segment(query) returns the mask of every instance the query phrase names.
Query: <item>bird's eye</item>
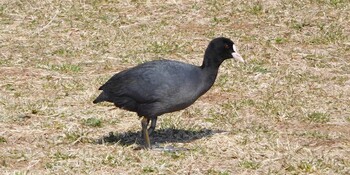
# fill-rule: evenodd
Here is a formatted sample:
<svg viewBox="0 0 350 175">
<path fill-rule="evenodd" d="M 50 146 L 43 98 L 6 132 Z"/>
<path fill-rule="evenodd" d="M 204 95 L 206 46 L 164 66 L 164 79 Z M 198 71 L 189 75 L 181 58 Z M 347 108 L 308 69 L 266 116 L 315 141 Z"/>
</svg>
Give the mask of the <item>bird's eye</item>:
<svg viewBox="0 0 350 175">
<path fill-rule="evenodd" d="M 226 43 L 224 46 L 225 49 L 228 49 L 229 47 Z"/>
</svg>

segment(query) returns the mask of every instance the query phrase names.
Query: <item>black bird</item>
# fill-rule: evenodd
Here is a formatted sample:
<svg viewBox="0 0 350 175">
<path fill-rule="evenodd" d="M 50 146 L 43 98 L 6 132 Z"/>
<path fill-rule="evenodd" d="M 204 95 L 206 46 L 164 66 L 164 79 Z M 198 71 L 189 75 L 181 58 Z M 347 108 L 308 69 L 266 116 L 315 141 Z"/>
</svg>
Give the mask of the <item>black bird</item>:
<svg viewBox="0 0 350 175">
<path fill-rule="evenodd" d="M 130 111 L 136 112 L 139 117 L 143 117 L 141 121 L 143 137 L 146 143 L 146 147 L 150 148 L 150 143 L 149 134 L 153 132 L 156 126 L 157 117 L 163 114 L 181 110 L 193 104 L 197 99 L 211 88 L 217 76 L 219 67 L 225 59 L 233 58 L 241 62 L 245 62 L 239 53 L 238 53 L 234 44 L 229 38 L 220 37 L 212 40 L 206 49 L 203 62 L 201 66 L 197 66 L 181 62 L 169 60 L 159 60 L 147 62 L 126 70 L 120 72 L 111 77 L 106 83 L 99 88 L 103 92 L 92 102 L 97 103 L 105 101 L 113 103 L 118 107 Z M 147 128 L 151 120 L 151 127 Z"/>
</svg>

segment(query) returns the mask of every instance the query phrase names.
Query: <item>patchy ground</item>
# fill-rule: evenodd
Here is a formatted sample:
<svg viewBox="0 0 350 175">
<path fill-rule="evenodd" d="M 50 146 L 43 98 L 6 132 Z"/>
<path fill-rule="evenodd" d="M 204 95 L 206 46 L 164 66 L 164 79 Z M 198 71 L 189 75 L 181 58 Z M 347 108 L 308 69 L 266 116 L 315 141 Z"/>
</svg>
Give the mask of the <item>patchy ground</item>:
<svg viewBox="0 0 350 175">
<path fill-rule="evenodd" d="M 228 2 L 221 0 L 199 1 L 165 1 L 161 2 L 132 0 L 128 1 L 100 1 L 2 0 L 0 4 L 0 174 L 208 174 L 350 174 L 350 3 L 345 0 L 287 0 L 277 1 L 267 0 L 246 2 L 238 0 Z M 146 61 L 165 58 L 201 65 L 205 47 L 211 39 L 218 36 L 224 36 L 233 39 L 248 63 L 244 65 L 229 60 L 223 63 L 217 80 L 213 88 L 188 109 L 162 116 L 152 140 L 155 145 L 182 148 L 187 150 L 172 152 L 153 150 L 140 150 L 140 121 L 135 114 L 117 109 L 107 103 L 93 105 L 92 101 L 99 93 L 97 89 L 114 73 Z M 104 143 L 96 142 L 104 138 Z"/>
</svg>

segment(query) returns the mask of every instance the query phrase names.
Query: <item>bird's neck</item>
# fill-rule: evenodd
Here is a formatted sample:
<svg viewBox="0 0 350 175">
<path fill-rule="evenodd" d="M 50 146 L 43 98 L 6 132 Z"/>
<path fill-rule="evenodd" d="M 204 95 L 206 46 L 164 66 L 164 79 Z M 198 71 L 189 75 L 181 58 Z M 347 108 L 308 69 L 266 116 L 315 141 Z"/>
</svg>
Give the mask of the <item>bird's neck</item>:
<svg viewBox="0 0 350 175">
<path fill-rule="evenodd" d="M 221 57 L 219 55 L 212 51 L 213 50 L 211 45 L 209 45 L 205 52 L 204 59 L 202 64 L 200 67 L 202 71 L 204 80 L 201 80 L 207 82 L 202 84 L 206 85 L 204 86 L 202 91 L 201 94 L 203 94 L 211 88 L 214 83 L 218 73 L 219 68 L 224 59 L 221 59 Z"/>
<path fill-rule="evenodd" d="M 205 80 L 206 82 L 210 82 L 210 87 L 207 88 L 210 88 L 215 81 L 215 80 L 217 76 L 219 67 L 223 61 L 223 59 L 221 59 L 219 55 L 212 51 L 212 50 L 209 45 L 209 47 L 206 49 L 203 62 L 200 68 L 201 68 L 204 74 Z"/>
<path fill-rule="evenodd" d="M 203 77 L 202 81 L 206 82 L 202 84 L 205 86 L 201 88 L 203 89 L 202 90 L 201 95 L 208 91 L 213 85 L 216 79 L 218 72 L 218 68 L 220 67 L 208 66 L 203 66 L 202 64 L 201 69 Z"/>
<path fill-rule="evenodd" d="M 212 51 L 213 50 L 209 48 L 211 47 L 208 47 L 205 52 L 205 53 L 202 65 L 201 66 L 202 69 L 206 69 L 211 70 L 215 69 L 218 70 L 219 68 L 219 67 L 223 61 L 223 59 L 221 59 L 219 55 Z"/>
</svg>

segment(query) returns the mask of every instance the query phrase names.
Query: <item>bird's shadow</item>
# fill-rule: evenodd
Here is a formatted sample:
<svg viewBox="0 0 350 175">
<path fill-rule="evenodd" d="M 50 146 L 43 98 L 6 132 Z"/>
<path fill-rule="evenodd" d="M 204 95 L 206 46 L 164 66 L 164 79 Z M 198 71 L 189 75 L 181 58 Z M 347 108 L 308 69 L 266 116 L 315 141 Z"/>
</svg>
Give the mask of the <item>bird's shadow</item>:
<svg viewBox="0 0 350 175">
<path fill-rule="evenodd" d="M 151 143 L 151 144 L 158 143 L 156 144 L 169 143 L 183 143 L 190 142 L 194 140 L 200 139 L 204 137 L 209 137 L 217 133 L 225 132 L 226 131 L 216 130 L 214 131 L 209 129 L 193 130 L 176 129 L 170 128 L 166 128 L 168 129 L 163 129 L 155 130 L 150 137 Z M 129 132 L 121 133 L 116 133 L 110 132 L 108 136 L 104 136 L 101 138 L 97 139 L 96 143 L 100 144 L 107 143 L 117 143 L 124 146 L 128 146 L 136 143 L 138 145 L 143 145 L 144 143 L 140 131 L 136 132 L 128 131 Z"/>
</svg>

